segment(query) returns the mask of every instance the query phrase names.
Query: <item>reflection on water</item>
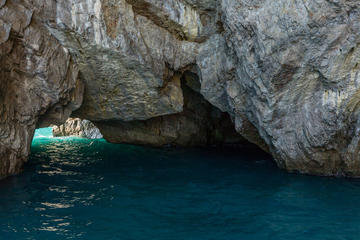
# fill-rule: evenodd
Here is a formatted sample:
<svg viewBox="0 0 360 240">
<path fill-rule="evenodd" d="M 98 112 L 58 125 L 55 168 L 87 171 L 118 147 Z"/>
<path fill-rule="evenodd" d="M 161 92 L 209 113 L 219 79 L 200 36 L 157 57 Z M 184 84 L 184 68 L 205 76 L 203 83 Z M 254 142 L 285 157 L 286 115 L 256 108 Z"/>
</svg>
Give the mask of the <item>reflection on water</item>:
<svg viewBox="0 0 360 240">
<path fill-rule="evenodd" d="M 32 154 L 23 174 L 0 182 L 0 239 L 169 239 L 246 239 L 357 239 L 360 228 L 360 180 L 355 180 L 313 177 L 288 174 L 277 169 L 268 156 L 251 152 L 202 149 L 156 149 L 126 145 L 111 145 L 102 140 L 88 140 L 77 138 L 52 138 L 50 129 L 45 129 L 36 136 L 32 148 Z"/>
</svg>

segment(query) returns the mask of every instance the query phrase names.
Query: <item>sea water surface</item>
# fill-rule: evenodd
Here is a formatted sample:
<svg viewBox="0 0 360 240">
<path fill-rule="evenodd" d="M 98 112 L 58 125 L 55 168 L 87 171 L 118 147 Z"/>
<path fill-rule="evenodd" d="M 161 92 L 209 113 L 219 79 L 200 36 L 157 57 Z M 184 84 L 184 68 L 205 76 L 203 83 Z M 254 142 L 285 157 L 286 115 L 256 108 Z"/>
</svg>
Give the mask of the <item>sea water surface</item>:
<svg viewBox="0 0 360 240">
<path fill-rule="evenodd" d="M 275 240 L 318 239 L 360 239 L 360 180 L 313 177 L 285 173 L 277 168 L 269 156 L 252 151 L 217 149 L 182 149 L 166 148 L 160 149 L 127 145 L 112 145 L 103 140 L 89 140 L 77 138 L 51 138 L 51 128 L 37 130 L 32 147 L 32 153 L 23 174 L 0 181 L 0 239 L 76 239 L 193 240 L 227 240 L 270 239 Z"/>
</svg>

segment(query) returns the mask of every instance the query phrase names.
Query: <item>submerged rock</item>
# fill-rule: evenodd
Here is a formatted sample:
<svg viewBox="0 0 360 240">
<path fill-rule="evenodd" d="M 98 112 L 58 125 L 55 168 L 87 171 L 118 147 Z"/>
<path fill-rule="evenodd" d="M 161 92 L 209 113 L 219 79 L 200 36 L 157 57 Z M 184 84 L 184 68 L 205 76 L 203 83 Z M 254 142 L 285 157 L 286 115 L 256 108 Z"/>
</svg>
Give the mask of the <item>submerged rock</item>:
<svg viewBox="0 0 360 240">
<path fill-rule="evenodd" d="M 166 1 L 150 0 L 79 0 L 75 1 L 3 0 L 0 5 L 0 177 L 17 173 L 26 159 L 35 127 L 63 123 L 70 115 L 95 122 L 109 141 L 158 145 L 169 144 L 191 145 L 225 141 L 234 132 L 223 129 L 218 118 L 208 114 L 214 110 L 204 106 L 209 103 L 228 115 L 226 127 L 232 125 L 239 134 L 272 154 L 279 167 L 292 171 L 321 175 L 360 176 L 359 132 L 360 8 L 357 0 L 278 1 L 264 0 L 170 0 Z M 195 98 L 187 97 L 185 85 L 202 95 L 206 104 L 197 104 Z"/>
<path fill-rule="evenodd" d="M 103 137 L 98 128 L 88 120 L 84 120 L 77 118 L 69 118 L 65 123 L 59 126 L 53 126 L 53 136 L 55 137 L 72 136 L 78 136 L 83 138 L 94 139 L 98 139 L 103 138 Z"/>
</svg>

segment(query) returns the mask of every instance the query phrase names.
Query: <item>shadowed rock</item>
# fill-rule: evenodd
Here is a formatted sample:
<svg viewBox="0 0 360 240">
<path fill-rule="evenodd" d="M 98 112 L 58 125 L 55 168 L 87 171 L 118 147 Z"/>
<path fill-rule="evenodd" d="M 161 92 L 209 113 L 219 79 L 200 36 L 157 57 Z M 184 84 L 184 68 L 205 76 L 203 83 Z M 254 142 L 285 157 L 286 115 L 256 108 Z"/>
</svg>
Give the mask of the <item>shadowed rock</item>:
<svg viewBox="0 0 360 240">
<path fill-rule="evenodd" d="M 176 114 L 158 117 L 143 121 L 132 121 L 128 122 L 120 121 L 107 121 L 95 122 L 95 124 L 101 131 L 107 140 L 114 143 L 127 143 L 156 146 L 162 146 L 166 145 L 177 146 L 201 146 L 248 145 L 247 141 L 236 132 L 233 124 L 228 114 L 221 111 L 207 102 L 200 94 L 186 85 L 185 75 L 182 79 L 182 85 L 184 97 L 184 108 L 183 112 Z"/>
</svg>

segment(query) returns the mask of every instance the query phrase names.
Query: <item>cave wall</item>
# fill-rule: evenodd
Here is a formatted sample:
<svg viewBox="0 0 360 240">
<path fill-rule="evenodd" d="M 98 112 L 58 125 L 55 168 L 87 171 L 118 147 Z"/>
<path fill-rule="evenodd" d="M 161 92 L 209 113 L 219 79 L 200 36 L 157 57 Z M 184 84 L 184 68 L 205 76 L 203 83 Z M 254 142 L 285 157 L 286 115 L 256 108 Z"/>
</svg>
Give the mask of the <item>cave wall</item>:
<svg viewBox="0 0 360 240">
<path fill-rule="evenodd" d="M 228 114 L 233 121 L 237 132 L 247 139 L 270 152 L 279 166 L 290 171 L 321 175 L 360 176 L 359 141 L 359 106 L 360 16 L 358 0 L 273 1 L 269 0 L 167 0 L 80 0 L 74 1 L 0 0 L 0 71 L 1 75 L 0 96 L 0 154 L 0 175 L 5 176 L 17 172 L 29 152 L 30 141 L 35 127 L 64 122 L 68 115 L 88 119 L 103 128 L 132 129 L 141 133 L 159 119 L 172 125 L 181 120 L 168 121 L 174 116 L 181 116 L 187 110 L 180 79 L 187 70 L 199 76 L 198 92 L 215 107 Z"/>
<path fill-rule="evenodd" d="M 159 147 L 164 146 L 183 146 L 187 147 L 202 146 L 245 146 L 250 144 L 242 136 L 236 132 L 233 122 L 228 114 L 221 111 L 205 100 L 197 90 L 198 79 L 196 74 L 189 72 L 185 72 L 181 78 L 181 86 L 184 100 L 183 111 L 180 113 L 167 115 L 153 118 L 146 120 L 140 120 L 127 122 L 125 121 L 102 121 L 94 122 L 104 136 L 104 138 L 110 142 L 117 143 L 124 143 L 146 145 Z"/>
<path fill-rule="evenodd" d="M 78 70 L 69 53 L 47 30 L 43 25 L 42 20 L 38 18 L 39 9 L 34 9 L 34 6 L 24 1 L 2 1 L 0 3 L 0 178 L 18 173 L 21 169 L 29 154 L 32 137 L 37 126 L 46 125 L 50 122 L 59 123 L 67 119 L 73 110 L 81 106 L 84 86 L 78 77 Z"/>
</svg>

